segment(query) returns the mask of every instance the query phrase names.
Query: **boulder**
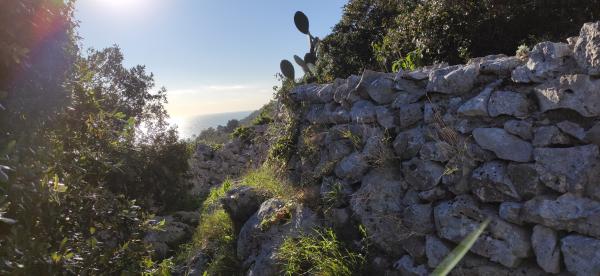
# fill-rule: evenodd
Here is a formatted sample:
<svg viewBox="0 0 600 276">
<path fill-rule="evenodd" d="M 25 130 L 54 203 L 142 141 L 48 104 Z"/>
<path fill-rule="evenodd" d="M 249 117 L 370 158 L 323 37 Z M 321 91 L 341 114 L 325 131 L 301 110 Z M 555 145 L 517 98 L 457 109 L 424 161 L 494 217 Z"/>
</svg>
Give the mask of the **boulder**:
<svg viewBox="0 0 600 276">
<path fill-rule="evenodd" d="M 428 190 L 436 186 L 440 182 L 441 178 L 445 171 L 444 167 L 437 163 L 432 161 L 424 160 L 418 158 L 414 158 L 410 160 L 402 163 L 402 170 L 406 180 L 410 187 L 418 191 Z"/>
<path fill-rule="evenodd" d="M 327 151 L 328 155 L 327 154 L 327 159 L 331 161 L 338 161 L 352 153 L 353 149 L 353 145 L 351 141 L 345 139 L 343 140 L 339 140 L 331 141 L 331 143 L 329 143 Z"/>
<path fill-rule="evenodd" d="M 600 238 L 600 202 L 595 201 L 579 196 L 573 194 L 567 193 L 555 199 L 541 196 L 530 200 L 524 203 L 521 213 L 523 221 L 533 223 L 540 224 L 553 229 L 559 230 L 574 231 L 582 234 Z"/>
<path fill-rule="evenodd" d="M 565 148 L 536 148 L 534 151 L 534 158 L 536 162 L 536 169 L 540 176 L 540 180 L 547 186 L 561 193 L 569 192 L 580 193 L 586 192 L 587 195 L 594 198 L 600 199 L 600 172 L 599 153 L 598 146 L 594 145 Z"/>
<path fill-rule="evenodd" d="M 428 266 L 431 268 L 436 268 L 450 252 L 453 248 L 451 246 L 434 235 L 426 235 L 426 254 L 428 262 Z"/>
<path fill-rule="evenodd" d="M 412 257 L 419 260 L 423 259 L 425 256 L 425 237 L 419 235 L 415 235 L 403 241 L 403 245 L 402 247 L 404 251 L 405 251 Z M 433 227 L 433 224 L 431 220 L 429 221 Z M 431 216 L 431 214 L 428 215 Z"/>
<path fill-rule="evenodd" d="M 419 152 L 422 146 L 425 142 L 425 139 L 422 128 L 419 127 L 408 130 L 400 132 L 397 136 L 393 142 L 393 147 L 396 154 L 401 160 L 410 159 L 416 156 Z"/>
<path fill-rule="evenodd" d="M 406 128 L 411 126 L 420 121 L 422 121 L 424 116 L 423 111 L 423 104 L 419 103 L 412 104 L 408 104 L 400 105 L 398 108 L 395 124 L 402 128 Z"/>
<path fill-rule="evenodd" d="M 509 57 L 504 56 L 501 57 L 485 60 L 480 64 L 480 72 L 483 74 L 494 74 L 503 77 L 510 76 L 511 72 L 518 66 L 522 65 L 523 61 L 518 58 L 513 56 Z"/>
<path fill-rule="evenodd" d="M 358 182 L 367 171 L 369 167 L 367 160 L 363 154 L 355 152 L 348 156 L 342 159 L 337 165 L 335 169 L 335 173 L 337 177 L 347 180 L 352 183 Z"/>
<path fill-rule="evenodd" d="M 236 187 L 228 191 L 220 200 L 224 210 L 228 214 L 232 221 L 235 234 L 239 233 L 240 230 L 244 224 L 254 213 L 265 199 L 265 197 L 256 191 L 254 188 L 246 186 L 239 186 L 241 187 Z"/>
<path fill-rule="evenodd" d="M 588 75 L 595 76 L 600 76 L 600 22 L 596 22 L 592 23 L 585 23 L 581 29 L 579 37 L 576 42 L 574 48 L 574 56 L 577 63 Z"/>
<path fill-rule="evenodd" d="M 534 88 L 535 94 L 538 100 L 539 106 L 542 112 L 558 109 L 568 109 L 573 110 L 585 117 L 595 117 L 600 115 L 600 93 L 596 93 L 600 90 L 600 80 L 596 79 L 591 80 L 589 75 L 574 74 L 576 75 L 564 75 L 556 79 L 548 81 Z"/>
<path fill-rule="evenodd" d="M 376 111 L 375 106 L 372 102 L 365 100 L 361 100 L 354 103 L 350 112 L 351 122 L 364 124 L 368 123 L 372 123 L 376 122 Z"/>
<path fill-rule="evenodd" d="M 570 141 L 569 137 L 564 134 L 560 131 L 558 127 L 554 126 L 543 126 L 535 128 L 534 133 L 534 138 L 532 144 L 536 147 L 542 147 L 562 145 L 569 145 Z"/>
<path fill-rule="evenodd" d="M 385 129 L 391 129 L 396 127 L 395 122 L 394 115 L 392 111 L 386 107 L 382 106 L 377 106 L 375 110 L 377 122 Z"/>
<path fill-rule="evenodd" d="M 496 82 L 496 85 L 489 85 L 485 87 L 483 91 L 476 96 L 468 100 L 459 107 L 458 111 L 457 111 L 459 115 L 468 116 L 480 116 L 485 117 L 489 116 L 488 109 L 488 102 L 493 91 L 499 82 Z"/>
<path fill-rule="evenodd" d="M 496 91 L 491 94 L 488 103 L 488 112 L 491 117 L 497 117 L 501 115 L 506 115 L 513 116 L 519 118 L 526 118 L 529 114 L 529 102 L 524 94 L 516 92 L 508 91 Z"/>
<path fill-rule="evenodd" d="M 430 274 L 425 266 L 426 265 L 416 265 L 412 257 L 408 255 L 407 254 L 393 264 L 394 268 L 400 271 L 401 276 L 426 276 Z"/>
<path fill-rule="evenodd" d="M 148 231 L 142 240 L 146 243 L 152 245 L 155 254 L 158 259 L 162 259 L 167 257 L 171 250 L 177 249 L 175 248 L 190 239 L 192 235 L 192 227 L 184 223 L 177 221 L 176 222 L 172 216 L 167 216 L 163 217 L 156 217 L 152 220 L 155 225 L 165 220 L 165 224 L 160 229 Z"/>
<path fill-rule="evenodd" d="M 563 121 L 556 124 L 556 126 L 563 132 L 581 141 L 585 140 L 586 133 L 584 129 L 578 124 L 570 121 Z"/>
<path fill-rule="evenodd" d="M 324 103 L 328 103 L 332 101 L 333 101 L 333 97 L 335 92 L 333 84 L 326 84 L 317 91 L 317 93 L 316 97 L 317 97 L 319 102 Z"/>
<path fill-rule="evenodd" d="M 394 88 L 399 92 L 395 94 L 395 98 L 392 104 L 393 107 L 403 104 L 409 104 L 417 102 L 420 99 L 426 94 L 424 86 L 423 86 L 416 82 L 411 80 L 403 79 L 399 79 L 397 78 L 395 82 Z"/>
<path fill-rule="evenodd" d="M 402 247 L 403 241 L 413 236 L 413 233 L 404 222 L 403 216 L 403 212 L 406 206 L 402 199 L 406 184 L 400 175 L 393 173 L 395 171 L 390 168 L 385 169 L 381 168 L 373 170 L 363 178 L 360 189 L 352 195 L 350 204 L 351 208 L 359 222 L 365 227 L 370 239 L 378 248 L 391 255 L 398 255 L 403 253 Z"/>
<path fill-rule="evenodd" d="M 499 161 L 493 161 L 485 163 L 473 171 L 472 179 L 471 183 L 473 192 L 482 202 L 500 202 L 512 200 L 520 200 L 520 197 L 518 193 L 507 173 L 506 164 Z"/>
<path fill-rule="evenodd" d="M 341 107 L 338 107 L 333 110 L 326 113 L 325 115 L 328 119 L 328 123 L 335 124 L 343 124 L 350 123 L 351 119 L 349 111 Z"/>
<path fill-rule="evenodd" d="M 445 198 L 447 194 L 446 190 L 438 186 L 435 187 L 429 190 L 423 191 L 418 193 L 419 198 L 424 201 L 429 202 L 434 202 L 439 200 Z"/>
<path fill-rule="evenodd" d="M 388 104 L 392 102 L 395 98 L 396 91 L 394 89 L 394 80 L 390 77 L 385 76 L 378 78 L 371 83 L 367 88 L 367 92 L 372 100 L 379 104 Z"/>
<path fill-rule="evenodd" d="M 526 162 L 531 161 L 533 148 L 531 144 L 518 138 L 515 136 L 510 134 L 503 129 L 497 128 L 478 128 L 473 130 L 473 136 L 476 142 L 484 149 L 494 152 L 499 158 L 512 161 L 521 162 Z"/>
<path fill-rule="evenodd" d="M 382 78 L 388 77 L 388 74 L 385 73 L 368 70 L 364 70 L 359 82 L 355 88 L 356 92 L 361 98 L 365 99 L 369 99 L 370 97 L 369 93 L 369 89 L 373 83 Z"/>
<path fill-rule="evenodd" d="M 522 260 L 531 256 L 531 252 L 530 233 L 525 229 L 521 227 L 507 222 L 501 219 L 493 212 L 480 209 L 478 205 L 474 199 L 467 195 L 461 195 L 450 201 L 444 201 L 434 208 L 434 215 L 437 232 L 440 237 L 457 243 L 461 242 L 467 235 L 476 229 L 486 216 L 492 219 L 492 221 L 486 230 L 477 240 L 470 251 L 476 254 L 490 259 L 490 260 L 511 268 L 518 267 Z"/>
<path fill-rule="evenodd" d="M 434 232 L 434 226 L 432 214 L 432 208 L 431 204 L 413 204 L 408 206 L 403 210 L 402 215 L 407 228 L 414 233 L 418 233 L 416 235 L 420 236 Z"/>
<path fill-rule="evenodd" d="M 564 257 L 564 262 L 567 270 L 577 276 L 600 275 L 600 240 L 578 235 L 569 235 L 561 240 L 561 250 Z"/>
<path fill-rule="evenodd" d="M 351 75 L 348 79 L 339 81 L 339 85 L 334 90 L 333 100 L 338 103 L 345 107 L 348 107 L 361 98 L 356 94 L 355 88 L 360 80 L 360 77 L 355 75 Z"/>
<path fill-rule="evenodd" d="M 506 131 L 511 134 L 518 136 L 523 139 L 527 140 L 531 140 L 533 138 L 532 125 L 531 123 L 526 121 L 520 120 L 510 120 L 505 122 L 503 126 Z"/>
<path fill-rule="evenodd" d="M 523 205 L 523 204 L 516 202 L 502 202 L 499 207 L 499 216 L 503 219 L 507 221 L 515 224 L 522 225 L 523 223 L 521 216 L 521 212 Z"/>
<path fill-rule="evenodd" d="M 434 92 L 446 94 L 463 94 L 468 92 L 472 89 L 479 74 L 479 64 L 471 64 L 469 65 L 458 65 L 446 67 L 434 70 L 429 75 L 429 81 L 426 88 L 426 92 Z"/>
<path fill-rule="evenodd" d="M 538 195 L 542 194 L 548 190 L 546 186 L 540 181 L 538 172 L 537 172 L 535 164 L 527 163 L 512 163 L 512 162 L 507 165 L 506 172 L 514 186 L 520 198 L 525 199 L 529 199 Z"/>
<path fill-rule="evenodd" d="M 526 64 L 515 68 L 512 73 L 512 80 L 519 83 L 540 82 L 553 77 L 565 70 L 566 58 L 572 55 L 572 52 L 568 44 L 563 43 L 543 42 L 534 46 L 532 50 L 529 54 L 529 58 Z"/>
<path fill-rule="evenodd" d="M 426 160 L 441 162 L 446 162 L 451 159 L 455 153 L 453 147 L 449 144 L 445 142 L 428 142 L 423 145 L 419 153 L 421 159 Z"/>
<path fill-rule="evenodd" d="M 600 147 L 600 122 L 594 124 L 591 128 L 587 130 L 585 136 L 584 141 L 595 144 L 596 145 Z"/>
<path fill-rule="evenodd" d="M 246 275 L 280 275 L 281 269 L 275 253 L 286 237 L 295 237 L 302 233 L 311 233 L 315 227 L 319 226 L 317 215 L 313 213 L 310 209 L 298 204 L 290 204 L 278 199 L 270 199 L 261 204 L 259 209 L 243 226 L 237 240 L 237 256 L 241 263 L 242 270 L 246 271 Z"/>
<path fill-rule="evenodd" d="M 533 229 L 531 240 L 532 240 L 532 247 L 535 254 L 538 265 L 546 272 L 555 274 L 560 272 L 561 261 L 561 257 L 557 232 L 541 225 L 536 225 Z"/>
</svg>

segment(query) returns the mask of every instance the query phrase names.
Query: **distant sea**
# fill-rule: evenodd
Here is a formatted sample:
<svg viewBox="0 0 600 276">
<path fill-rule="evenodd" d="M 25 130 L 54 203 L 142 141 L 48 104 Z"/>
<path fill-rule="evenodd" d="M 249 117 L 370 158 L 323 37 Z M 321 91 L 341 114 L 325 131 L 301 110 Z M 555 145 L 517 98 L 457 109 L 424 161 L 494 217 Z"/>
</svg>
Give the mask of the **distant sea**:
<svg viewBox="0 0 600 276">
<path fill-rule="evenodd" d="M 184 139 L 186 138 L 190 138 L 195 135 L 197 135 L 203 130 L 207 129 L 211 127 L 216 127 L 220 125 L 226 125 L 229 120 L 235 119 L 240 120 L 245 118 L 250 115 L 254 111 L 241 111 L 237 112 L 233 112 L 212 114 L 200 115 L 188 118 L 181 119 L 177 118 L 172 118 L 169 122 L 173 125 L 177 125 L 179 133 L 180 138 Z"/>
</svg>

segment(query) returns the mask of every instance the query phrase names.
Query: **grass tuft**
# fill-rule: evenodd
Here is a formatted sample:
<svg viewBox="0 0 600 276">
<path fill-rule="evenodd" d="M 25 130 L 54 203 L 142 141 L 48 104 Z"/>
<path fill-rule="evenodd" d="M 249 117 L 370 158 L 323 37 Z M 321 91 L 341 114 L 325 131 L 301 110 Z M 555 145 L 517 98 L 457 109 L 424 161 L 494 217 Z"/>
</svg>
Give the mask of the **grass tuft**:
<svg viewBox="0 0 600 276">
<path fill-rule="evenodd" d="M 316 230 L 313 235 L 303 234 L 296 238 L 286 238 L 277 253 L 277 258 L 282 266 L 284 275 L 319 275 L 326 276 L 351 275 L 360 270 L 366 259 L 361 254 L 349 251 L 339 242 L 333 230 L 329 229 L 324 230 Z"/>
</svg>

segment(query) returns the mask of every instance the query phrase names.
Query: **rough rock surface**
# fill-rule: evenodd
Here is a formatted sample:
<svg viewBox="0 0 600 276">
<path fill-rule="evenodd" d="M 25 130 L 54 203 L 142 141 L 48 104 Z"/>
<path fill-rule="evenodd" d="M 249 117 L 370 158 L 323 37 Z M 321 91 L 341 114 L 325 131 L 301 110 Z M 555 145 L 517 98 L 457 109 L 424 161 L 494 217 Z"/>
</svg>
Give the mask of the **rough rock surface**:
<svg viewBox="0 0 600 276">
<path fill-rule="evenodd" d="M 499 158 L 512 161 L 521 162 L 526 162 L 531 161 L 533 148 L 531 144 L 522 140 L 515 136 L 510 134 L 503 129 L 497 128 L 478 128 L 473 130 L 473 136 L 476 142 L 484 149 L 494 152 Z"/>
<path fill-rule="evenodd" d="M 505 122 L 503 127 L 508 133 L 519 136 L 521 138 L 527 140 L 531 140 L 533 137 L 532 126 L 530 122 L 519 120 L 510 120 L 506 122 Z"/>
<path fill-rule="evenodd" d="M 371 237 L 374 244 L 383 250 L 393 254 L 402 254 L 402 242 L 413 235 L 408 226 L 403 223 L 403 212 L 406 206 L 402 199 L 406 184 L 400 176 L 389 171 L 380 169 L 378 170 L 373 170 L 362 179 L 361 187 L 352 197 L 350 206 L 357 218 L 364 226 Z"/>
<path fill-rule="evenodd" d="M 536 147 L 542 147 L 562 145 L 569 145 L 570 141 L 568 137 L 560 131 L 559 127 L 553 126 L 542 126 L 534 129 L 534 138 L 532 144 Z"/>
<path fill-rule="evenodd" d="M 368 71 L 326 84 L 299 85 L 291 91 L 298 127 L 293 145 L 297 153 L 288 160 L 291 179 L 313 184 L 304 188 L 314 193 L 318 200 L 307 200 L 306 204 L 284 207 L 286 203 L 277 199 L 268 200 L 245 222 L 238 239 L 238 254 L 247 275 L 274 275 L 280 272 L 275 256 L 277 247 L 283 239 L 320 225 L 333 228 L 339 238 L 352 249 L 363 248 L 367 240 L 362 240 L 361 229 L 366 232 L 374 255 L 368 258 L 369 275 L 421 275 L 429 273 L 450 250 L 488 217 L 492 222 L 451 275 L 542 275 L 553 274 L 598 275 L 600 271 L 600 84 L 598 64 L 600 49 L 600 23 L 585 24 L 580 34 L 564 43 L 543 42 L 536 45 L 527 57 L 488 56 L 471 60 L 465 65 L 442 64 L 391 74 Z M 253 164 L 261 164 L 267 148 L 257 148 L 238 141 L 217 150 L 200 145 L 193 165 L 197 181 L 207 187 L 221 182 L 227 174 L 238 175 Z M 290 208 L 291 219 L 260 228 L 261 221 L 280 212 L 282 208 Z M 319 202 L 326 206 L 322 212 L 310 211 Z"/>
<path fill-rule="evenodd" d="M 508 115 L 513 116 L 519 118 L 526 118 L 529 113 L 529 104 L 526 95 L 517 92 L 507 91 L 497 91 L 492 93 L 489 99 L 488 104 L 488 109 L 489 115 L 493 117 L 497 117 L 501 115 Z"/>
<path fill-rule="evenodd" d="M 319 226 L 318 218 L 310 209 L 301 205 L 292 206 L 288 205 L 284 201 L 276 199 L 270 199 L 261 204 L 260 208 L 243 226 L 237 240 L 237 256 L 242 262 L 242 267 L 246 270 L 248 275 L 279 275 L 280 271 L 279 264 L 276 258 L 276 250 L 286 237 L 293 237 L 303 233 L 310 233 L 314 227 Z M 265 226 L 265 221 L 269 221 L 281 212 L 289 212 L 291 218 L 278 220 L 270 224 Z"/>
<path fill-rule="evenodd" d="M 600 25 L 599 21 L 594 23 L 588 23 L 584 24 L 581 30 L 580 35 L 574 47 L 574 56 L 579 66 L 585 70 L 589 75 L 594 76 L 600 75 Z"/>
<path fill-rule="evenodd" d="M 559 192 L 564 193 L 568 192 L 579 193 L 585 192 L 590 196 L 594 198 L 600 198 L 600 191 L 598 183 L 600 170 L 598 159 L 599 155 L 598 145 L 587 145 L 578 147 L 564 148 L 536 148 L 534 151 L 534 158 L 536 162 L 536 168 L 540 176 L 541 181 L 549 187 Z"/>
<path fill-rule="evenodd" d="M 470 91 L 473 87 L 479 72 L 479 65 L 459 65 L 433 70 L 429 76 L 429 82 L 426 89 L 429 92 L 435 92 L 447 94 L 462 94 Z"/>
<path fill-rule="evenodd" d="M 541 82 L 557 75 L 565 65 L 567 57 L 574 55 L 569 47 L 566 43 L 543 42 L 534 46 L 532 50 L 529 54 L 529 58 L 526 65 L 520 66 L 514 69 L 512 73 L 512 81 L 523 83 L 534 82 Z"/>
<path fill-rule="evenodd" d="M 232 220 L 235 233 L 238 234 L 242 226 L 258 209 L 261 204 L 264 200 L 264 196 L 258 193 L 254 188 L 246 186 L 242 186 L 231 189 L 227 192 L 225 196 L 220 199 L 221 202 L 224 209 L 228 214 Z"/>
<path fill-rule="evenodd" d="M 166 257 L 181 244 L 191 238 L 193 228 L 189 225 L 180 221 L 177 221 L 173 216 L 167 216 L 163 217 L 155 217 L 152 221 L 156 224 L 161 223 L 164 219 L 164 226 L 159 229 L 147 232 L 143 239 L 145 243 L 152 245 L 156 258 L 162 259 Z"/>
<path fill-rule="evenodd" d="M 535 93 L 538 99 L 541 112 L 558 109 L 568 109 L 573 110 L 585 117 L 594 117 L 600 115 L 600 94 L 596 92 L 600 89 L 600 80 L 592 79 L 587 75 L 576 74 L 572 75 L 563 75 L 558 79 L 547 82 L 535 88 Z"/>
<path fill-rule="evenodd" d="M 561 257 L 557 232 L 541 225 L 536 225 L 533 229 L 532 238 L 531 236 L 533 250 L 535 254 L 538 265 L 545 271 L 549 273 L 560 273 Z"/>
<path fill-rule="evenodd" d="M 483 202 L 501 202 L 511 200 L 517 200 L 521 198 L 507 173 L 506 164 L 498 161 L 492 161 L 486 163 L 474 170 L 472 178 L 473 193 Z"/>
<path fill-rule="evenodd" d="M 423 265 L 416 265 L 413 260 L 409 255 L 405 255 L 395 263 L 394 264 L 394 268 L 400 271 L 401 275 L 412 276 L 425 276 L 429 274 L 426 267 Z"/>
<path fill-rule="evenodd" d="M 437 231 L 440 236 L 445 239 L 456 242 L 460 242 L 481 223 L 484 217 L 490 216 L 494 219 L 490 224 L 487 230 L 475 243 L 470 252 L 489 258 L 492 261 L 497 262 L 507 267 L 516 267 L 520 264 L 522 260 L 531 256 L 531 250 L 530 235 L 527 230 L 519 226 L 506 222 L 493 214 L 479 208 L 475 199 L 465 195 L 461 195 L 450 201 L 445 201 L 435 207 L 434 214 Z"/>
<path fill-rule="evenodd" d="M 561 230 L 574 231 L 582 234 L 600 238 L 600 202 L 594 201 L 583 197 L 570 194 L 565 194 L 555 199 L 542 196 L 532 199 L 524 203 L 521 213 L 523 220 L 528 222 L 540 224 L 556 230 Z"/>
<path fill-rule="evenodd" d="M 578 235 L 571 235 L 561 239 L 561 250 L 563 255 L 566 268 L 570 272 L 578 276 L 589 275 L 600 275 L 600 240 Z"/>
</svg>

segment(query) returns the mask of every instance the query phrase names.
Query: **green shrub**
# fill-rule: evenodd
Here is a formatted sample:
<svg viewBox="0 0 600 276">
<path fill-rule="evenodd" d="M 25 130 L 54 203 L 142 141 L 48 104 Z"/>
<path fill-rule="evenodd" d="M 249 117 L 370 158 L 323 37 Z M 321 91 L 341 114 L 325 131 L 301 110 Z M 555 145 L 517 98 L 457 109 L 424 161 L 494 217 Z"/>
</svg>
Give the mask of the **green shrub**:
<svg viewBox="0 0 600 276">
<path fill-rule="evenodd" d="M 241 126 L 237 128 L 231 133 L 231 137 L 235 138 L 239 138 L 240 140 L 244 142 L 248 142 L 253 138 L 254 134 L 254 132 L 252 128 L 243 126 Z"/>
<path fill-rule="evenodd" d="M 260 112 L 257 117 L 256 117 L 252 120 L 252 124 L 255 125 L 263 125 L 271 123 L 273 120 L 272 116 L 273 116 L 272 104 L 271 103 L 264 106 L 260 109 Z"/>
<path fill-rule="evenodd" d="M 358 274 L 365 261 L 364 257 L 360 254 L 348 250 L 338 241 L 334 232 L 330 229 L 324 230 L 316 230 L 313 235 L 303 234 L 296 238 L 287 237 L 276 253 L 279 261 L 283 269 L 282 273 L 286 275 L 323 275 L 332 276 L 351 275 Z"/>
<path fill-rule="evenodd" d="M 454 64 L 463 62 L 470 57 L 478 57 L 493 54 L 502 54 L 513 55 L 516 48 L 522 44 L 532 45 L 543 40 L 564 41 L 567 37 L 577 35 L 583 23 L 598 20 L 600 16 L 600 0 L 535 0 L 531 1 L 511 0 L 470 0 L 464 1 L 442 0 L 352 0 L 345 5 L 342 19 L 333 29 L 332 33 L 322 40 L 317 65 L 317 76 L 320 82 L 332 82 L 336 77 L 345 78 L 351 74 L 359 74 L 364 69 L 391 71 L 394 63 L 401 58 L 406 59 L 414 50 L 422 51 L 424 64 L 430 64 L 437 61 Z"/>
</svg>

